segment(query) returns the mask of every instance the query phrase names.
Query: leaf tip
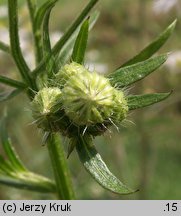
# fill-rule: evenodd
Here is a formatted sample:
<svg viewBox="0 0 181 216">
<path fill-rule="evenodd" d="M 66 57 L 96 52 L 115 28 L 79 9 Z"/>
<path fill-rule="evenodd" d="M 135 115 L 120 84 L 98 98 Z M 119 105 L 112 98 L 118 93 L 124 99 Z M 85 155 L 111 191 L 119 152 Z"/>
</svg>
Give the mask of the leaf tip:
<svg viewBox="0 0 181 216">
<path fill-rule="evenodd" d="M 174 30 L 174 29 L 176 26 L 177 22 L 177 18 L 170 24 L 169 28 L 173 30 Z"/>
</svg>

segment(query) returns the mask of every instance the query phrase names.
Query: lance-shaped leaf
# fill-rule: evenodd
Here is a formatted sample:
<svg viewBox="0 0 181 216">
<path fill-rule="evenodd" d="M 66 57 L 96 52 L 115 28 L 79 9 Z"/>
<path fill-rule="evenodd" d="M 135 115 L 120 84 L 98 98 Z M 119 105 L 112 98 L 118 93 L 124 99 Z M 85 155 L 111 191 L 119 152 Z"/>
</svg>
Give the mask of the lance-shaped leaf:
<svg viewBox="0 0 181 216">
<path fill-rule="evenodd" d="M 76 38 L 76 36 L 77 38 L 79 27 L 74 33 L 72 36 L 63 47 L 61 51 L 57 57 L 56 60 L 56 66 L 57 64 L 59 69 L 60 68 L 67 63 L 67 62 L 70 58 Z M 94 12 L 94 13 L 90 15 L 89 24 L 89 31 L 93 28 L 98 18 L 100 13 L 97 11 Z"/>
<path fill-rule="evenodd" d="M 47 72 L 48 76 L 48 78 L 52 78 L 50 77 L 55 73 L 56 69 L 54 56 L 52 54 L 50 57 L 51 52 L 52 53 L 50 40 L 49 33 L 49 20 L 51 11 L 53 8 L 55 4 L 56 3 L 52 4 L 46 12 L 43 23 L 43 55 L 44 57 L 49 56 L 50 56 L 49 59 L 47 60 L 46 67 Z"/>
<path fill-rule="evenodd" d="M 0 122 L 0 136 L 3 147 L 4 150 L 10 162 L 14 168 L 20 171 L 25 171 L 26 169 L 24 165 L 23 164 L 15 151 L 15 150 L 12 145 L 11 142 L 10 138 L 8 136 L 5 125 L 6 124 L 5 119 L 4 117 Z"/>
<path fill-rule="evenodd" d="M 154 41 L 144 48 L 141 52 L 125 63 L 120 67 L 123 67 L 137 63 L 145 60 L 149 58 L 159 50 L 166 42 L 173 32 L 175 28 L 176 22 L 176 20 L 164 30 Z"/>
<path fill-rule="evenodd" d="M 110 172 L 106 165 L 103 161 L 101 157 L 96 150 L 91 138 L 87 136 L 83 136 L 85 137 L 80 136 L 75 140 L 76 144 L 76 147 L 79 157 L 85 168 L 91 175 L 100 185 L 106 189 L 111 191 L 112 192 L 120 194 L 128 194 L 136 192 L 136 191 L 130 189 L 126 186 Z"/>
<path fill-rule="evenodd" d="M 39 192 L 55 192 L 56 188 L 55 183 L 53 182 L 47 178 L 31 172 L 27 170 L 25 166 L 24 166 L 12 145 L 9 137 L 8 136 L 5 126 L 5 119 L 3 118 L 0 123 L 0 133 L 1 141 L 4 151 L 7 157 L 6 161 L 0 154 L 0 183 L 5 185 L 10 186 L 21 189 L 25 189 L 34 191 Z"/>
<path fill-rule="evenodd" d="M 10 99 L 11 99 L 19 94 L 24 90 L 22 89 L 15 89 L 15 90 L 3 92 L 0 93 L 0 102 L 6 101 Z"/>
<path fill-rule="evenodd" d="M 52 7 L 52 5 L 53 5 L 59 0 L 49 0 L 47 1 L 39 7 L 37 11 L 36 10 L 35 19 L 35 26 L 36 30 L 40 30 L 44 19 L 45 15 L 48 9 Z"/>
<path fill-rule="evenodd" d="M 90 0 L 90 1 L 77 18 L 68 29 L 65 33 L 55 45 L 52 50 L 53 55 L 55 56 L 60 52 L 64 45 L 68 41 L 79 26 L 84 20 L 87 16 L 90 11 L 98 1 L 99 0 Z M 33 75 L 37 76 L 42 70 L 43 69 L 46 62 L 49 57 L 45 57 L 35 69 L 33 72 Z"/>
<path fill-rule="evenodd" d="M 0 83 L 6 84 L 6 85 L 17 88 L 21 89 L 25 89 L 26 88 L 26 84 L 23 83 L 19 81 L 11 79 L 7 77 L 1 76 L 0 74 Z"/>
<path fill-rule="evenodd" d="M 87 45 L 88 37 L 89 23 L 89 19 L 87 19 L 82 25 L 76 40 L 74 46 L 72 56 L 72 61 L 76 62 L 80 64 L 82 64 L 84 60 L 85 53 Z"/>
<path fill-rule="evenodd" d="M 37 192 L 46 193 L 52 193 L 56 192 L 56 187 L 54 183 L 47 179 L 37 175 L 33 175 L 33 174 L 29 172 L 25 172 L 23 173 L 22 173 L 20 178 L 14 178 L 9 176 L 3 175 L 0 174 L 0 184 L 20 189 L 28 190 Z"/>
<path fill-rule="evenodd" d="M 33 23 L 32 28 L 33 26 L 33 33 L 35 45 L 36 58 L 36 62 L 37 66 L 39 63 L 43 58 L 42 41 L 42 32 L 41 30 L 43 22 L 45 18 L 47 11 L 59 0 L 47 0 L 49 1 L 45 1 L 45 3 L 40 6 L 36 11 L 34 10 Z"/>
<path fill-rule="evenodd" d="M 151 94 L 137 95 L 131 95 L 127 97 L 127 99 L 129 110 L 132 110 L 145 107 L 159 102 L 164 100 L 168 97 L 169 97 L 172 92 L 172 91 L 168 93 L 155 93 Z"/>
<path fill-rule="evenodd" d="M 0 154 L 0 169 L 1 173 L 8 175 L 10 175 L 8 174 L 13 172 L 13 169 L 8 161 L 6 161 Z"/>
<path fill-rule="evenodd" d="M 114 86 L 123 87 L 127 86 L 137 81 L 142 79 L 154 71 L 159 67 L 167 60 L 168 56 L 167 54 L 163 54 L 165 55 L 160 55 L 149 59 L 145 61 L 137 63 L 136 64 L 121 68 L 118 69 L 114 72 L 109 75 L 108 76 L 112 85 Z"/>
</svg>

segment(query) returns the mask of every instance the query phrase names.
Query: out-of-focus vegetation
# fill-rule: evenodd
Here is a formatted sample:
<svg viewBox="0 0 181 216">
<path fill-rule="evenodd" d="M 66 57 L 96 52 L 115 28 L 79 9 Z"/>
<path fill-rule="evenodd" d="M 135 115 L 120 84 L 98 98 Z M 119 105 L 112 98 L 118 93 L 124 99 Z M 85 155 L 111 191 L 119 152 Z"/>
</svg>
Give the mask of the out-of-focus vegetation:
<svg viewBox="0 0 181 216">
<path fill-rule="evenodd" d="M 165 11 L 163 7 L 159 9 L 159 3 L 155 6 L 155 1 L 151 0 L 101 0 L 97 7 L 101 12 L 100 18 L 90 35 L 89 46 L 89 50 L 86 61 L 89 67 L 93 67 L 102 73 L 111 71 L 119 66 L 140 50 L 170 23 L 177 17 L 178 21 L 174 34 L 161 51 L 164 52 L 172 51 L 167 64 L 144 80 L 137 83 L 133 89 L 129 89 L 130 92 L 137 93 L 146 93 L 168 91 L 173 89 L 174 91 L 170 98 L 163 102 L 151 107 L 136 111 L 128 117 L 128 121 L 118 132 L 113 128 L 112 133 L 108 133 L 102 138 L 96 139 L 96 145 L 98 149 L 102 154 L 104 159 L 115 174 L 122 179 L 126 179 L 128 184 L 135 188 L 140 188 L 140 192 L 133 195 L 125 196 L 119 196 L 108 192 L 101 188 L 86 172 L 80 163 L 75 151 L 68 160 L 72 174 L 77 197 L 81 199 L 181 199 L 181 141 L 181 87 L 180 83 L 181 79 L 181 13 L 178 9 L 181 5 L 179 1 L 174 1 L 176 5 Z M 28 100 L 22 95 L 19 96 L 6 103 L 1 103 L 0 108 L 1 116 L 4 109 L 6 108 L 8 113 L 8 129 L 14 144 L 22 159 L 29 169 L 51 177 L 53 175 L 51 170 L 46 147 L 41 145 L 41 137 L 35 126 L 31 122 L 33 121 L 29 108 Z M 52 42 L 56 40 L 61 34 L 87 1 L 75 0 L 61 0 L 53 10 L 51 17 L 51 22 Z M 28 12 L 22 0 L 19 8 L 22 45 L 28 64 L 33 68 L 34 64 L 32 57 L 32 39 L 30 33 L 30 25 Z M 21 191 L 0 185 L 0 199 L 49 199 L 54 198 L 49 195 L 44 195 L 25 191 Z M 0 53 L 0 74 L 18 78 L 14 72 L 14 64 L 7 54 Z M 0 0 L 0 14 L 0 40 L 8 41 L 7 27 L 8 25 L 5 6 L 8 2 L 5 0 Z M 1 91 L 8 87 L 0 85 Z M 37 2 L 41 4 L 43 0 Z"/>
</svg>

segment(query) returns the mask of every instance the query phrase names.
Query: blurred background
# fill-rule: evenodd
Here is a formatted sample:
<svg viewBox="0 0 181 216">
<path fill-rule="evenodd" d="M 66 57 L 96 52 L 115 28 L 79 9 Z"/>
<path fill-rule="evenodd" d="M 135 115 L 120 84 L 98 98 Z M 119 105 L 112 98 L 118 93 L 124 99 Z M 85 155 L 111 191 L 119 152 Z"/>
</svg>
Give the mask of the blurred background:
<svg viewBox="0 0 181 216">
<path fill-rule="evenodd" d="M 173 35 L 159 53 L 171 52 L 169 59 L 163 66 L 148 77 L 142 81 L 137 82 L 129 91 L 134 94 L 158 92 L 167 92 L 173 89 L 174 91 L 170 98 L 154 106 L 135 111 L 128 116 L 128 122 L 121 127 L 119 132 L 113 128 L 112 133 L 108 133 L 101 137 L 96 138 L 95 142 L 98 150 L 113 173 L 119 178 L 133 188 L 141 190 L 133 195 L 125 196 L 119 196 L 106 191 L 95 182 L 84 169 L 75 151 L 68 160 L 76 193 L 78 199 L 181 199 L 181 84 L 181 0 L 101 0 L 96 8 L 101 11 L 101 15 L 97 23 L 89 36 L 89 44 L 86 59 L 87 66 L 95 68 L 99 73 L 109 73 L 133 56 L 146 45 L 150 42 L 160 33 L 176 18 L 178 19 L 177 25 Z M 29 107 L 29 103 L 23 93 L 11 100 L 0 104 L 0 116 L 5 108 L 7 108 L 8 114 L 8 130 L 15 147 L 22 159 L 29 169 L 52 178 L 53 176 L 46 147 L 41 145 L 41 134 L 31 122 L 33 121 Z M 50 27 L 52 44 L 56 42 L 71 22 L 77 16 L 88 0 L 61 0 L 52 11 L 51 18 L 51 23 Z M 31 30 L 27 8 L 24 0 L 20 0 L 19 10 L 20 20 L 20 28 L 21 46 L 28 65 L 33 69 L 34 65 Z M 48 194 L 42 194 L 19 190 L 0 185 L 0 199 L 53 199 L 56 198 Z M 0 74 L 16 79 L 20 79 L 12 60 L 8 55 L 0 51 Z M 7 6 L 7 0 L 0 0 L 0 40 L 9 44 L 8 31 Z M 0 85 L 0 91 L 8 89 L 6 86 Z M 68 140 L 64 139 L 66 151 Z M 38 0 L 38 4 L 42 3 L 46 0 Z M 1 146 L 0 151 L 3 154 Z"/>
</svg>

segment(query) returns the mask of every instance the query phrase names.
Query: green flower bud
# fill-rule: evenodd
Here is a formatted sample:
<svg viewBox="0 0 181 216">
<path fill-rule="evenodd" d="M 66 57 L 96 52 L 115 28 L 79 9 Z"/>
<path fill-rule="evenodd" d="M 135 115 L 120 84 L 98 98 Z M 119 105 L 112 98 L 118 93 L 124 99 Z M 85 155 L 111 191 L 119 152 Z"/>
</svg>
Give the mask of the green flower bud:
<svg viewBox="0 0 181 216">
<path fill-rule="evenodd" d="M 92 73 L 84 70 L 84 73 L 79 73 L 69 78 L 65 86 L 62 90 L 62 96 L 63 106 L 67 115 L 72 121 L 78 125 L 90 125 L 104 122 L 104 120 L 110 117 L 112 113 L 112 107 L 114 96 L 114 88 L 110 85 L 109 80 L 101 76 L 96 73 Z"/>
<path fill-rule="evenodd" d="M 114 122 L 120 123 L 120 122 L 126 118 L 128 112 L 128 108 L 127 101 L 125 97 L 124 92 L 120 90 L 114 89 L 114 97 L 113 110 L 113 114 L 111 118 L 113 121 Z"/>
<path fill-rule="evenodd" d="M 67 64 L 62 68 L 60 70 L 55 76 L 55 81 L 57 85 L 58 86 L 63 87 L 67 81 L 71 76 L 86 72 L 87 72 L 87 69 L 83 66 L 75 62 L 71 62 L 73 63 Z"/>
<path fill-rule="evenodd" d="M 45 130 L 51 130 L 54 128 L 53 123 L 53 122 L 56 117 L 55 115 L 58 110 L 60 109 L 61 103 L 62 93 L 60 89 L 55 87 L 51 87 L 53 88 L 44 88 L 37 93 L 35 97 L 31 103 L 32 110 L 32 114 L 36 122 L 39 127 Z"/>
</svg>

